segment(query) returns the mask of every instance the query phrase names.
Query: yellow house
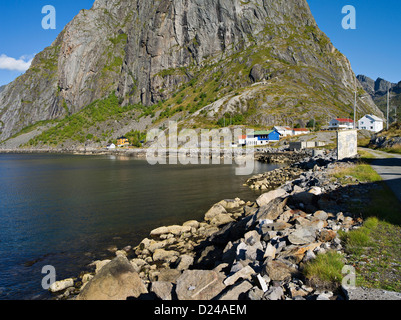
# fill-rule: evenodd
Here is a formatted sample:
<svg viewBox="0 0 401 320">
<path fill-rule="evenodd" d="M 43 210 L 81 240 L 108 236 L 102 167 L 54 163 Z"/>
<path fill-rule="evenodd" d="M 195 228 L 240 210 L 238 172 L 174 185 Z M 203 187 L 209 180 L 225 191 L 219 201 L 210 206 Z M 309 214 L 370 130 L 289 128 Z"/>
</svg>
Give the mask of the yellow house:
<svg viewBox="0 0 401 320">
<path fill-rule="evenodd" d="M 122 147 L 129 146 L 129 142 L 128 138 L 127 138 L 123 136 L 123 137 L 118 138 L 117 141 L 117 145 L 118 147 Z"/>
</svg>

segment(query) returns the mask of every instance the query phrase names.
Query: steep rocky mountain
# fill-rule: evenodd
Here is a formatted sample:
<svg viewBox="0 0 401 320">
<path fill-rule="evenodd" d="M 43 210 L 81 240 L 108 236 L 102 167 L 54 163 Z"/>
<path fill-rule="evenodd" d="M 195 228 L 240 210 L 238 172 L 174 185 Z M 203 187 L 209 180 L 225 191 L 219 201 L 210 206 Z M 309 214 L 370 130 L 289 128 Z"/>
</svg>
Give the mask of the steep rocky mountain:
<svg viewBox="0 0 401 320">
<path fill-rule="evenodd" d="M 400 120 L 401 112 L 401 81 L 398 83 L 392 83 L 381 78 L 374 80 L 364 75 L 358 75 L 357 78 L 366 92 L 370 94 L 372 98 L 375 103 L 386 116 L 387 112 L 387 98 L 388 90 L 390 90 L 390 123 L 394 122 L 396 119 Z"/>
<path fill-rule="evenodd" d="M 334 116 L 349 116 L 353 109 L 353 96 L 356 80 L 349 62 L 332 44 L 325 34 L 319 29 L 305 0 L 126 0 L 96 0 L 91 10 L 82 10 L 64 29 L 53 43 L 35 57 L 29 70 L 10 84 L 0 94 L 0 142 L 43 121 L 53 126 L 54 130 L 37 139 L 34 143 L 56 145 L 71 140 L 80 142 L 87 140 L 100 144 L 127 130 L 146 130 L 153 126 L 162 127 L 167 119 L 175 118 L 185 125 L 196 127 L 216 125 L 217 120 L 230 116 L 238 124 L 260 126 L 304 124 L 313 118 L 323 122 Z M 381 113 L 369 97 L 360 101 L 360 108 L 367 113 Z M 67 128 L 69 133 L 61 137 L 56 134 Z M 367 94 L 358 83 L 359 95 Z M 99 109 L 107 111 L 99 117 Z"/>
<path fill-rule="evenodd" d="M 0 94 L 5 88 L 5 86 L 0 86 Z"/>
</svg>

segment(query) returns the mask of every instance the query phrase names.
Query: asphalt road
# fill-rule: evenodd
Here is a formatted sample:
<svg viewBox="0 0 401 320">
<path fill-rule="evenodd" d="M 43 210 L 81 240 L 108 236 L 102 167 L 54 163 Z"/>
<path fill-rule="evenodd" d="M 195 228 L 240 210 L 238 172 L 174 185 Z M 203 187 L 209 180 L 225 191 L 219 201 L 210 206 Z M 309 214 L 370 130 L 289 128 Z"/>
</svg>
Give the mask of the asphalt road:
<svg viewBox="0 0 401 320">
<path fill-rule="evenodd" d="M 401 155 L 392 154 L 380 151 L 364 148 L 360 148 L 372 154 L 376 158 L 370 163 L 373 168 L 382 178 L 393 191 L 401 203 Z"/>
</svg>

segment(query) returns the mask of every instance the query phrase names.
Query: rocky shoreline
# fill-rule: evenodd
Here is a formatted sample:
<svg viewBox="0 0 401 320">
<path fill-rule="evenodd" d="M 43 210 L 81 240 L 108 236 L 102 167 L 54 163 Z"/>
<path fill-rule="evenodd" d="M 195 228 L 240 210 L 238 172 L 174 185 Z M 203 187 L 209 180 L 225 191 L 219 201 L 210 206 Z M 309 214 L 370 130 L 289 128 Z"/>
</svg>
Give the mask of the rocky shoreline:
<svg viewBox="0 0 401 320">
<path fill-rule="evenodd" d="M 79 278 L 56 282 L 50 290 L 57 294 L 56 299 L 99 300 L 107 299 L 204 300 L 290 300 L 332 300 L 349 298 L 349 292 L 343 292 L 338 284 L 328 284 L 315 283 L 303 276 L 302 271 L 306 263 L 320 254 L 331 251 L 344 255 L 342 244 L 338 234 L 339 230 L 348 231 L 360 227 L 363 221 L 341 210 L 341 197 L 335 194 L 341 187 L 340 183 L 329 178 L 330 170 L 337 166 L 349 166 L 352 162 L 336 162 L 334 154 L 315 157 L 309 157 L 286 168 L 278 169 L 282 174 L 281 186 L 263 194 L 254 202 L 245 202 L 239 199 L 223 200 L 213 206 L 205 215 L 203 221 L 189 221 L 181 225 L 159 227 L 154 230 L 134 248 L 129 246 L 115 252 L 117 258 L 92 262 L 93 273 L 82 273 Z M 251 186 L 262 179 L 266 179 L 267 174 L 249 179 L 247 184 Z M 297 177 L 292 180 L 294 171 Z M 278 172 L 269 174 L 279 176 Z"/>
<path fill-rule="evenodd" d="M 83 148 L 70 148 L 72 149 L 64 148 L 60 149 L 56 148 L 48 148 L 44 149 L 40 148 L 10 149 L 0 148 L 0 154 L 59 154 L 82 155 L 106 155 L 125 156 L 139 158 L 143 158 L 148 157 L 148 148 L 120 148 L 114 149 L 81 147 Z M 265 153 L 266 151 L 251 150 L 239 148 L 231 148 L 227 149 L 209 149 L 205 150 L 199 149 L 178 149 L 174 151 L 164 150 L 158 150 L 155 156 L 162 157 L 175 157 L 184 155 L 190 158 L 196 156 L 200 158 L 212 158 L 216 157 L 222 159 L 226 158 L 245 157 L 252 157 L 256 160 L 258 160 L 261 153 Z M 284 162 L 280 159 L 280 161 L 272 161 L 272 163 L 278 163 L 291 162 L 291 158 L 287 158 Z M 149 155 L 150 156 L 154 156 L 152 151 Z"/>
<path fill-rule="evenodd" d="M 0 149 L 0 154 L 59 154 L 82 155 L 110 155 L 123 156 L 140 157 L 142 158 L 146 156 L 146 149 L 135 149 L 123 150 L 119 149 L 113 150 L 102 149 L 92 148 L 85 148 L 63 149 L 56 149 L 52 148 L 44 149 L 35 149 L 37 148 L 29 149 Z"/>
<path fill-rule="evenodd" d="M 309 150 L 299 151 L 290 151 L 285 148 L 275 150 L 273 149 L 268 149 L 263 152 L 257 154 L 255 158 L 259 161 L 261 162 L 268 163 L 292 163 L 296 162 L 301 161 L 305 158 L 306 152 L 310 152 Z"/>
</svg>

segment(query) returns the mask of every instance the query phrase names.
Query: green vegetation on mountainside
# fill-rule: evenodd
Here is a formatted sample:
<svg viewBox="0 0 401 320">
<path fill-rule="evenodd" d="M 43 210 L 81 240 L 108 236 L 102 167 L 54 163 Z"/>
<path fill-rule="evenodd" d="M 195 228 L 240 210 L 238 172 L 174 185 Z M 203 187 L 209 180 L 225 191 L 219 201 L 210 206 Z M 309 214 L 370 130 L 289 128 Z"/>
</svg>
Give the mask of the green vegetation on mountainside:
<svg viewBox="0 0 401 320">
<path fill-rule="evenodd" d="M 145 107 L 139 104 L 126 106 L 122 107 L 119 100 L 113 92 L 110 96 L 102 100 L 95 101 L 78 113 L 68 116 L 61 120 L 53 127 L 31 140 L 26 146 L 34 146 L 41 145 L 57 146 L 62 144 L 68 140 L 84 143 L 88 140 L 98 142 L 107 140 L 112 138 L 112 133 L 105 131 L 99 136 L 89 133 L 89 129 L 97 127 L 99 124 L 109 120 L 118 120 L 127 117 L 132 117 L 137 114 L 142 115 L 149 114 L 151 108 Z"/>
<path fill-rule="evenodd" d="M 151 106 L 145 107 L 139 104 L 121 107 L 120 103 L 133 93 L 119 99 L 114 93 L 102 100 L 95 101 L 78 113 L 71 115 L 68 108 L 64 106 L 67 115 L 64 119 L 58 120 L 57 125 L 31 140 L 27 146 L 47 145 L 58 146 L 69 140 L 83 143 L 87 141 L 100 142 L 116 139 L 115 132 L 94 130 L 104 121 L 115 118 L 128 121 L 139 121 L 144 117 L 152 117 L 152 127 L 163 127 L 162 123 L 171 118 L 181 121 L 181 126 L 188 126 L 192 128 L 217 128 L 226 125 L 242 125 L 258 128 L 264 128 L 276 125 L 306 126 L 310 118 L 320 123 L 326 123 L 330 114 L 348 116 L 352 109 L 352 94 L 339 85 L 339 80 L 335 77 L 343 71 L 333 61 L 343 56 L 336 50 L 329 52 L 330 40 L 315 27 L 307 27 L 303 30 L 297 30 L 289 23 L 284 25 L 268 26 L 264 31 L 271 41 L 261 44 L 252 39 L 250 44 L 228 56 L 219 58 L 213 57 L 206 58 L 201 67 L 194 63 L 189 66 L 163 70 L 152 77 L 159 77 L 162 83 L 169 83 L 169 77 L 178 76 L 188 79 L 172 90 L 161 84 L 160 97 L 167 97 Z M 109 39 L 110 46 L 107 50 L 106 64 L 102 70 L 98 85 L 103 88 L 105 93 L 116 85 L 108 82 L 109 77 L 113 79 L 122 67 L 127 34 L 120 34 L 116 37 Z M 280 52 L 287 52 L 294 46 L 302 53 L 304 61 L 295 61 L 294 54 L 279 55 Z M 308 65 L 306 61 L 311 59 L 318 54 L 322 66 L 330 65 L 330 70 Z M 204 108 L 219 100 L 221 103 L 216 115 L 208 116 L 210 108 Z M 262 79 L 254 79 L 250 76 L 256 66 L 260 71 Z M 278 29 L 287 30 L 280 38 L 274 36 Z M 230 103 L 230 110 L 225 109 Z"/>
</svg>

